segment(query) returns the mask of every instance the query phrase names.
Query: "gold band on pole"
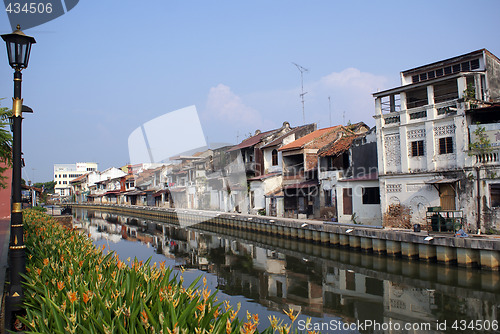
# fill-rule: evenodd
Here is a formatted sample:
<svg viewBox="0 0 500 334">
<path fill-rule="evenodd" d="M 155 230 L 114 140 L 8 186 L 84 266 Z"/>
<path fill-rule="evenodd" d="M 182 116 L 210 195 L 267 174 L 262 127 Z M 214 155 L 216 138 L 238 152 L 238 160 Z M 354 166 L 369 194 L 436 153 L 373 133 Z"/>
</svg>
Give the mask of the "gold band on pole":
<svg viewBox="0 0 500 334">
<path fill-rule="evenodd" d="M 13 203 L 12 206 L 12 213 L 21 213 L 22 211 L 22 204 L 20 203 Z"/>
<path fill-rule="evenodd" d="M 11 246 L 8 248 L 15 250 L 19 249 L 23 249 L 27 247 L 24 245 L 20 245 L 22 246 Z"/>
<path fill-rule="evenodd" d="M 19 227 L 23 227 L 23 224 L 17 224 L 15 225 L 11 225 L 11 227 L 15 228 Z"/>
<path fill-rule="evenodd" d="M 22 115 L 22 107 L 23 99 L 14 99 L 13 97 L 13 102 L 12 115 L 15 117 L 21 117 Z"/>
</svg>

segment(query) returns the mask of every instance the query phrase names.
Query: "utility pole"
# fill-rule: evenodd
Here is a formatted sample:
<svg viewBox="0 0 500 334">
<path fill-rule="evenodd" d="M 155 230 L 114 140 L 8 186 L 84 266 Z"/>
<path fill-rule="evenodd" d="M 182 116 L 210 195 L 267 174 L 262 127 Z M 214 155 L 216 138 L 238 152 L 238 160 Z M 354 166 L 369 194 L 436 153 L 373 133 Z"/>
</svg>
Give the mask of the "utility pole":
<svg viewBox="0 0 500 334">
<path fill-rule="evenodd" d="M 301 74 L 301 94 L 298 95 L 301 97 L 303 116 L 303 124 L 305 124 L 305 106 L 304 95 L 308 93 L 306 92 L 304 92 L 303 79 L 303 73 L 308 71 L 309 70 L 297 64 L 292 62 L 292 64 L 294 64 L 300 72 Z"/>
<path fill-rule="evenodd" d="M 332 124 L 331 111 L 331 98 L 332 97 L 328 96 L 329 106 L 329 125 L 331 128 Z"/>
</svg>

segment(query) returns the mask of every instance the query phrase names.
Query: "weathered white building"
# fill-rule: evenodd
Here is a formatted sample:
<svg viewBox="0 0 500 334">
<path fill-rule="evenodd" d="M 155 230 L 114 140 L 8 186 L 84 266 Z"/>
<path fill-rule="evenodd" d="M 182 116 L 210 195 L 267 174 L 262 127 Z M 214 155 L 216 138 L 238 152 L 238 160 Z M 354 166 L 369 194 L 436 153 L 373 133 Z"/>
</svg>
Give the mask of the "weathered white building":
<svg viewBox="0 0 500 334">
<path fill-rule="evenodd" d="M 65 164 L 54 164 L 54 174 L 55 188 L 54 186 L 55 193 L 63 197 L 72 195 L 72 190 L 71 186 L 70 181 L 87 173 L 98 170 L 98 164 L 91 162 L 83 162 L 85 163 Z"/>
<path fill-rule="evenodd" d="M 377 144 L 381 202 L 382 212 L 386 212 L 390 204 L 401 204 L 411 208 L 411 218 L 413 223 L 425 223 L 427 207 L 439 206 L 444 210 L 462 210 L 468 229 L 475 230 L 480 226 L 477 203 L 485 196 L 491 187 L 477 193 L 475 184 L 479 183 L 479 188 L 484 186 L 476 180 L 475 170 L 479 160 L 470 149 L 470 127 L 475 110 L 490 106 L 500 98 L 500 60 L 488 51 L 484 49 L 401 72 L 401 86 L 375 93 Z M 483 113 L 482 123 L 498 123 L 498 111 L 491 110 Z M 498 147 L 492 161 L 488 161 L 488 168 L 498 168 Z M 480 179 L 488 178 L 493 185 L 492 176 L 483 170 Z"/>
</svg>

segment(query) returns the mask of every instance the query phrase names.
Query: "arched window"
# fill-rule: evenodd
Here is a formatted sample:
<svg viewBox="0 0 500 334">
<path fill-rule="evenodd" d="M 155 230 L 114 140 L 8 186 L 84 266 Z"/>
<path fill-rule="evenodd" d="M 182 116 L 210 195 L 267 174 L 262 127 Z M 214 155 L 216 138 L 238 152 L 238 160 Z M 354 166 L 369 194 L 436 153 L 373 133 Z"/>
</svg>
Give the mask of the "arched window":
<svg viewBox="0 0 500 334">
<path fill-rule="evenodd" d="M 277 166 L 278 164 L 278 152 L 275 148 L 272 152 L 272 166 Z"/>
</svg>

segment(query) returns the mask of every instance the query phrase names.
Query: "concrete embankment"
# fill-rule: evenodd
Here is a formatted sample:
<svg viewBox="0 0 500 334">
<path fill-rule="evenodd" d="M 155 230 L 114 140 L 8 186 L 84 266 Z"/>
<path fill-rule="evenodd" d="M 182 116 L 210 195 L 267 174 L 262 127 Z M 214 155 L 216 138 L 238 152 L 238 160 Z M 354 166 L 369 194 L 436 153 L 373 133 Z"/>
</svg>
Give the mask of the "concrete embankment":
<svg viewBox="0 0 500 334">
<path fill-rule="evenodd" d="M 469 268 L 479 268 L 489 270 L 500 270 L 500 238 L 484 236 L 454 237 L 453 235 L 427 232 L 413 232 L 409 230 L 398 230 L 356 225 L 339 224 L 326 222 L 229 213 L 183 209 L 172 209 L 164 208 L 118 205 L 95 205 L 71 204 L 72 207 L 95 209 L 174 223 L 187 227 L 196 224 L 197 229 L 217 230 L 217 228 L 255 232 L 282 238 L 289 238 L 338 247 L 348 248 L 353 250 L 403 258 L 410 260 L 427 261 L 436 261 L 445 265 L 456 265 Z"/>
</svg>

